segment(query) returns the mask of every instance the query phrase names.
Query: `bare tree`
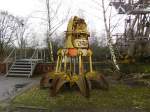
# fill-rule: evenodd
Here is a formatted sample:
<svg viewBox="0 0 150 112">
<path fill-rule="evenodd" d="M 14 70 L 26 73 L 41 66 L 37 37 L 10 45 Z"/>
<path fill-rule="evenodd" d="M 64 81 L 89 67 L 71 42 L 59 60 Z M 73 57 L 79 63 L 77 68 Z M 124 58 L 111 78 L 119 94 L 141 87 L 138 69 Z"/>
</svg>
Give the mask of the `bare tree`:
<svg viewBox="0 0 150 112">
<path fill-rule="evenodd" d="M 98 46 L 102 47 L 106 47 L 107 46 L 107 42 L 106 37 L 104 33 L 100 33 L 93 31 L 92 30 L 90 36 L 93 38 L 90 38 L 90 43 L 92 44 L 96 43 Z"/>
<path fill-rule="evenodd" d="M 24 23 L 24 19 L 20 20 L 22 21 L 22 25 L 18 27 L 20 28 L 17 29 L 16 37 L 17 39 L 18 47 L 22 49 L 25 48 L 27 43 L 26 44 L 27 39 L 28 38 L 26 38 L 28 33 L 26 33 L 27 29 L 27 25 Z"/>
<path fill-rule="evenodd" d="M 16 17 L 12 15 L 5 11 L 1 11 L 0 14 L 0 59 L 1 59 L 5 58 L 6 54 L 6 50 L 11 46 L 13 45 L 15 40 L 16 40 L 15 35 L 17 30 L 21 25 L 21 21 Z"/>
<path fill-rule="evenodd" d="M 98 5 L 99 9 L 97 9 L 103 13 L 103 18 L 99 18 L 102 19 L 103 19 L 105 29 L 106 35 L 107 44 L 109 48 L 113 63 L 116 69 L 116 71 L 118 71 L 119 73 L 120 69 L 116 59 L 115 51 L 113 47 L 112 33 L 116 27 L 117 28 L 119 25 L 120 20 L 124 17 L 121 17 L 117 20 L 116 21 L 116 17 L 117 19 L 116 14 L 112 14 L 112 7 L 109 6 L 109 2 L 110 2 L 109 0 L 105 1 L 107 0 L 93 0 L 96 5 Z M 115 17 L 115 20 L 113 20 L 114 19 Z M 112 19 L 113 21 L 112 23 Z"/>
<path fill-rule="evenodd" d="M 29 23 L 28 24 L 29 17 L 25 18 L 20 18 L 20 20 L 22 24 L 23 25 L 19 26 L 16 32 L 17 32 L 16 35 L 18 46 L 20 49 L 24 49 L 29 46 L 37 46 L 34 44 L 38 42 L 35 41 L 36 34 Z M 32 40 L 33 38 L 34 42 Z"/>
<path fill-rule="evenodd" d="M 52 3 L 52 1 L 50 0 L 46 0 L 46 4 L 47 16 L 48 25 L 47 32 L 47 40 L 46 38 L 47 43 L 50 53 L 50 59 L 53 63 L 54 59 L 53 55 L 52 40 L 52 36 L 59 27 L 67 20 L 70 10 L 69 8 L 68 10 L 61 20 L 57 19 L 59 18 L 58 12 L 59 12 L 61 8 L 60 8 L 62 3 L 63 2 L 59 0 L 58 2 L 57 0 L 57 4 L 55 3 L 56 4 Z"/>
<path fill-rule="evenodd" d="M 112 39 L 110 26 L 111 22 L 110 24 L 111 14 L 110 15 L 109 22 L 107 25 L 106 11 L 108 9 L 105 8 L 105 4 L 104 0 L 101 0 L 102 2 L 103 15 L 104 19 L 103 17 L 104 21 L 105 27 L 107 37 L 108 47 L 109 47 L 113 62 L 117 71 L 120 71 L 119 65 L 117 64 L 116 55 L 115 57 L 115 52 L 112 45 Z"/>
</svg>

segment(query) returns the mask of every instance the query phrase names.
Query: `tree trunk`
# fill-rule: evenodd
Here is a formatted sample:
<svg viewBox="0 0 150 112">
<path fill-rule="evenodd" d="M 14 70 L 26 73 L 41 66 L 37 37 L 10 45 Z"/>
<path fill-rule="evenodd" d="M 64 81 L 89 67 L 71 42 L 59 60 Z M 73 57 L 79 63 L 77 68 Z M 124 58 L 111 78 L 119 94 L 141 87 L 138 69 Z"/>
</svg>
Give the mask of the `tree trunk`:
<svg viewBox="0 0 150 112">
<path fill-rule="evenodd" d="M 107 41 L 108 45 L 112 58 L 114 65 L 117 71 L 120 71 L 119 64 L 118 66 L 117 62 L 114 50 L 112 44 L 112 39 L 110 31 L 110 28 L 108 28 L 107 23 L 106 15 L 105 6 L 104 7 L 105 3 L 104 5 L 104 0 L 102 0 L 102 5 L 103 13 L 105 28 L 107 37 Z"/>
<path fill-rule="evenodd" d="M 50 9 L 49 4 L 50 6 L 49 1 L 50 0 L 46 0 L 47 12 L 48 26 L 47 39 L 48 37 L 47 41 L 48 39 L 47 43 L 48 41 L 48 47 L 50 55 L 50 58 L 51 62 L 54 62 L 53 51 L 52 43 L 50 34 L 51 32 L 51 22 L 50 13 Z"/>
</svg>

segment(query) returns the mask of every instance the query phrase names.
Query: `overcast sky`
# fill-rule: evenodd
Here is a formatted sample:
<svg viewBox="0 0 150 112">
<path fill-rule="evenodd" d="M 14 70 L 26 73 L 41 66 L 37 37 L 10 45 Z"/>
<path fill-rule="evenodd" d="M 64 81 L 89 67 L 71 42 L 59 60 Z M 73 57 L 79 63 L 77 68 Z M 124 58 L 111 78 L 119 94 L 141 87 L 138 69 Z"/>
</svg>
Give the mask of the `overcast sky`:
<svg viewBox="0 0 150 112">
<path fill-rule="evenodd" d="M 41 34 L 42 36 L 42 29 L 45 30 L 43 26 L 42 26 L 44 23 L 44 21 L 39 19 L 40 18 L 31 18 L 34 17 L 39 17 L 46 18 L 46 15 L 43 15 L 43 14 L 45 10 L 45 0 L 0 0 L 0 10 L 4 10 L 9 12 L 10 13 L 15 15 L 16 16 L 27 17 L 31 20 L 33 25 L 36 28 L 34 29 L 36 32 L 40 32 Z M 89 26 L 90 31 L 101 32 L 103 31 L 104 27 L 103 20 L 102 11 L 99 5 L 98 5 L 92 0 L 62 0 L 62 7 L 61 11 L 64 9 L 66 9 L 66 10 L 71 8 L 71 12 L 69 16 L 79 15 L 84 17 L 85 18 L 87 23 L 88 23 L 88 28 Z M 65 31 L 67 26 L 67 22 L 68 22 L 67 20 L 66 23 L 58 30 L 61 32 Z M 64 13 L 60 12 L 60 18 L 64 16 Z M 115 13 L 116 13 L 114 8 L 113 11 Z M 52 1 L 56 1 L 54 0 L 49 0 Z M 117 28 L 118 32 L 120 31 Z M 39 12 L 40 11 L 42 12 Z M 39 30 L 40 28 L 40 31 Z"/>
</svg>

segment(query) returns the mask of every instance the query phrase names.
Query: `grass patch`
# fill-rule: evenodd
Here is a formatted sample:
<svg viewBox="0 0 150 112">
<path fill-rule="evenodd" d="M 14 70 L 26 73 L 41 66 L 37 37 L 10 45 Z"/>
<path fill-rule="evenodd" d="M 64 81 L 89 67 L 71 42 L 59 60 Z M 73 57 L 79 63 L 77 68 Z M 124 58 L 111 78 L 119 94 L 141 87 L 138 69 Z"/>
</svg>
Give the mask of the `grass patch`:
<svg viewBox="0 0 150 112">
<path fill-rule="evenodd" d="M 148 63 L 131 63 L 129 64 L 121 63 L 119 64 L 120 70 L 123 74 L 124 73 L 130 74 L 131 73 L 150 73 L 150 64 Z M 114 71 L 114 67 L 113 64 L 109 63 L 93 63 L 94 66 L 93 67 L 95 71 L 98 71 L 104 73 L 106 75 L 110 75 L 110 76 L 112 75 Z M 90 66 L 86 67 L 89 69 L 88 67 Z"/>
<path fill-rule="evenodd" d="M 150 73 L 150 64 L 148 63 L 135 63 L 133 64 L 120 64 L 120 68 L 123 73 Z"/>
<path fill-rule="evenodd" d="M 49 93 L 48 90 L 42 90 L 37 87 L 33 88 L 30 90 L 26 92 L 21 95 L 16 97 L 12 102 L 12 106 L 33 106 L 37 107 L 48 108 L 49 110 L 62 109 L 66 108 L 69 109 L 82 109 L 87 108 L 85 109 L 92 108 L 101 109 L 105 108 L 110 109 L 122 109 L 131 108 L 149 110 L 150 108 L 150 92 L 149 88 L 144 87 L 132 88 L 122 84 L 118 84 L 111 87 L 109 91 L 96 90 L 92 90 L 91 93 L 91 97 L 88 99 L 87 99 L 80 95 L 81 94 L 77 91 L 66 91 L 59 94 L 57 95 L 59 96 L 52 98 L 53 97 L 49 97 Z"/>
</svg>

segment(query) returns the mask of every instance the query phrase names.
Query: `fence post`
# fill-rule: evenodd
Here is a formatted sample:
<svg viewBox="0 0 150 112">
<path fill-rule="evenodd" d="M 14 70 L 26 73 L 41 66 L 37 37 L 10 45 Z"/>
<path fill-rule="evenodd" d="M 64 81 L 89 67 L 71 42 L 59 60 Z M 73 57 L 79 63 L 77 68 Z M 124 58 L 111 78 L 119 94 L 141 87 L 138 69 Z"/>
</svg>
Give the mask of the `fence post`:
<svg viewBox="0 0 150 112">
<path fill-rule="evenodd" d="M 15 50 L 15 61 L 16 59 L 16 48 Z"/>
<path fill-rule="evenodd" d="M 32 76 L 32 67 L 33 69 L 32 64 L 32 59 L 31 61 L 31 72 L 30 76 Z"/>
<path fill-rule="evenodd" d="M 40 52 L 40 59 L 44 60 L 43 59 L 42 54 L 42 49 Z"/>
<path fill-rule="evenodd" d="M 44 52 L 44 62 L 46 62 L 45 55 L 45 49 Z"/>
<path fill-rule="evenodd" d="M 38 48 L 37 51 L 37 59 L 39 59 L 38 52 Z"/>
<path fill-rule="evenodd" d="M 6 75 L 8 72 L 8 62 L 6 62 Z"/>
<path fill-rule="evenodd" d="M 26 46 L 25 49 L 25 59 L 27 57 L 26 50 Z"/>
</svg>

